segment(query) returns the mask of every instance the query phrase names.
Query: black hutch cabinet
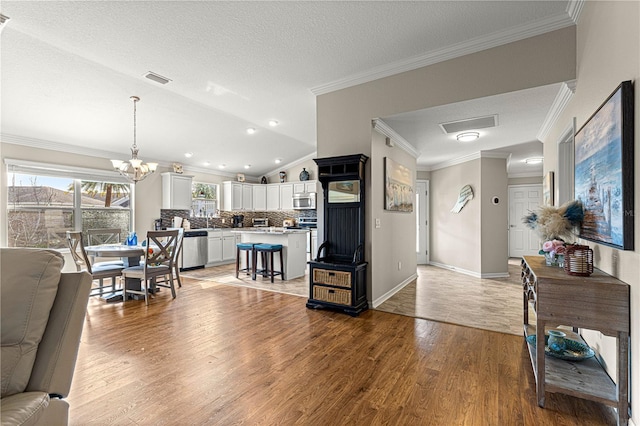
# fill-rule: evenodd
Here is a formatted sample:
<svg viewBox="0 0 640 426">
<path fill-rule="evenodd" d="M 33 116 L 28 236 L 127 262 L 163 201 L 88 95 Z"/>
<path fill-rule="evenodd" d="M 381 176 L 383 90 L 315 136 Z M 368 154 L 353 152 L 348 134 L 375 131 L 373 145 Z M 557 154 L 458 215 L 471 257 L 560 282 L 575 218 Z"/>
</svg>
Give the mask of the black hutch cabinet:
<svg viewBox="0 0 640 426">
<path fill-rule="evenodd" d="M 323 241 L 318 250 L 316 258 L 310 261 L 310 295 L 306 306 L 313 309 L 322 308 L 339 309 L 355 317 L 368 308 L 366 285 L 367 262 L 364 261 L 365 229 L 365 164 L 368 157 L 362 154 L 315 159 L 318 166 L 318 178 L 323 188 L 324 212 Z"/>
</svg>

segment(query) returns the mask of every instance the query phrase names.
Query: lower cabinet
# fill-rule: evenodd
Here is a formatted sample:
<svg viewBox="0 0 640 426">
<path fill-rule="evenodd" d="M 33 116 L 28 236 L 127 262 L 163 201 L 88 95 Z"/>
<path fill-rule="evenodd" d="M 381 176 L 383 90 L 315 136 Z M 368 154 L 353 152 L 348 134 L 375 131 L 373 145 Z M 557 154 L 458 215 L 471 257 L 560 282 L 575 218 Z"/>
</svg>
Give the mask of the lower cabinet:
<svg viewBox="0 0 640 426">
<path fill-rule="evenodd" d="M 208 263 L 213 263 L 223 261 L 222 244 L 222 235 L 220 231 L 220 233 L 216 233 L 212 236 L 212 232 L 209 232 L 208 241 Z"/>
<path fill-rule="evenodd" d="M 236 238 L 235 234 L 223 232 L 222 243 L 222 260 L 227 261 L 231 260 L 235 260 L 236 252 Z"/>
<path fill-rule="evenodd" d="M 236 234 L 229 231 L 223 231 L 209 231 L 208 242 L 208 264 L 217 263 L 230 263 L 230 261 L 235 261 L 236 251 Z"/>
</svg>

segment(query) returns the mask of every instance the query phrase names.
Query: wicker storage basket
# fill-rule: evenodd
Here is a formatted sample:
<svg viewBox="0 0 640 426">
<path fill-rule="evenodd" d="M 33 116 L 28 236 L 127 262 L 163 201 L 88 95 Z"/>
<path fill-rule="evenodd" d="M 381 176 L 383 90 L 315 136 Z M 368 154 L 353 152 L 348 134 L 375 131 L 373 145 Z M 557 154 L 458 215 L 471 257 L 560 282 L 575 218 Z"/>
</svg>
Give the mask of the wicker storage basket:
<svg viewBox="0 0 640 426">
<path fill-rule="evenodd" d="M 325 284 L 343 287 L 347 288 L 351 288 L 351 272 L 345 271 L 330 270 L 320 269 L 313 269 L 313 282 L 320 284 Z"/>
<path fill-rule="evenodd" d="M 342 305 L 351 305 L 351 291 L 319 286 L 313 286 L 313 297 L 314 299 Z"/>
<path fill-rule="evenodd" d="M 564 268 L 567 274 L 578 276 L 590 276 L 593 272 L 593 251 L 588 246 L 580 245 L 568 245 L 564 257 L 565 259 Z"/>
</svg>

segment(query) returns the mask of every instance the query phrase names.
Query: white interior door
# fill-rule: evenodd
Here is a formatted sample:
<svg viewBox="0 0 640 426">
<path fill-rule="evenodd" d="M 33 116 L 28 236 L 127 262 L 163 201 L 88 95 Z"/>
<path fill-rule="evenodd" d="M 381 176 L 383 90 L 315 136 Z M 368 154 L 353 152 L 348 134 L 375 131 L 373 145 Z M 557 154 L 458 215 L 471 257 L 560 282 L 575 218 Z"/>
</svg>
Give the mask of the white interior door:
<svg viewBox="0 0 640 426">
<path fill-rule="evenodd" d="M 428 224 L 429 216 L 429 199 L 428 195 L 429 185 L 429 181 L 421 180 L 416 181 L 416 198 L 415 202 L 416 210 L 416 218 L 417 224 L 416 228 L 417 232 L 416 238 L 417 264 L 429 264 L 429 228 Z"/>
<path fill-rule="evenodd" d="M 542 185 L 519 185 L 515 186 L 509 186 L 509 257 L 521 257 L 525 255 L 537 255 L 540 247 L 540 240 L 536 233 L 522 222 L 522 218 L 531 212 L 536 210 L 542 201 Z"/>
</svg>

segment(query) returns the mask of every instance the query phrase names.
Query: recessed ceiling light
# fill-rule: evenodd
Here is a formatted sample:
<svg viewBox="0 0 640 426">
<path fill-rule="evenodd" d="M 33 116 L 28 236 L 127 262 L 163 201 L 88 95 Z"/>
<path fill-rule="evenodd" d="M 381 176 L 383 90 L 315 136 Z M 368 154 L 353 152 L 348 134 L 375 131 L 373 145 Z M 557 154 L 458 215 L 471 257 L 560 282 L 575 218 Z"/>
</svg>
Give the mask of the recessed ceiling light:
<svg viewBox="0 0 640 426">
<path fill-rule="evenodd" d="M 543 158 L 541 157 L 531 157 L 533 158 L 529 158 L 525 159 L 525 163 L 530 164 L 539 164 L 543 162 Z"/>
<path fill-rule="evenodd" d="M 278 164 L 280 164 L 282 161 L 282 159 L 278 158 L 276 160 L 275 158 L 275 163 Z"/>
<path fill-rule="evenodd" d="M 191 158 L 193 155 L 193 153 L 191 152 L 187 152 L 183 155 L 187 158 Z"/>
<path fill-rule="evenodd" d="M 250 127 L 248 128 L 246 129 L 248 130 L 246 130 L 248 134 L 253 134 L 257 131 L 255 130 L 257 129 Z"/>
<path fill-rule="evenodd" d="M 226 164 L 220 164 L 218 167 L 221 169 L 225 169 L 226 168 Z"/>
<path fill-rule="evenodd" d="M 270 125 L 268 126 L 274 127 L 278 125 L 279 123 L 278 121 L 274 120 L 270 120 L 268 124 Z"/>
<path fill-rule="evenodd" d="M 250 166 L 252 165 L 248 164 L 243 166 L 245 167 L 243 168 L 248 169 L 252 167 Z"/>
<path fill-rule="evenodd" d="M 479 136 L 480 136 L 478 132 L 465 132 L 458 134 L 456 137 L 458 141 L 463 142 L 468 142 L 473 141 L 479 138 Z"/>
<path fill-rule="evenodd" d="M 203 164 L 206 166 L 209 166 L 210 164 L 210 162 L 209 161 L 205 161 Z"/>
</svg>

